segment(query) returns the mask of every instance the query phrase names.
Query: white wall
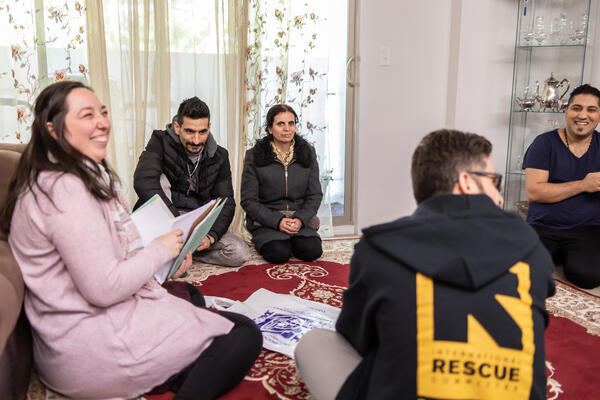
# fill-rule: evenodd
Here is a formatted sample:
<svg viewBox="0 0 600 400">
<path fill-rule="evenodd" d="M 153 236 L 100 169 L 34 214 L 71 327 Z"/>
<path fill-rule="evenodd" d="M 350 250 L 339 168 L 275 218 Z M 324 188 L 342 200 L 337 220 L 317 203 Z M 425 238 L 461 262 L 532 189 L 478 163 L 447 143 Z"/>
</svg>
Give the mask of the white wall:
<svg viewBox="0 0 600 400">
<path fill-rule="evenodd" d="M 444 127 L 476 132 L 489 138 L 494 146 L 492 160 L 499 172 L 504 172 L 505 165 L 511 91 L 517 6 L 513 0 L 431 0 L 409 1 L 387 0 L 362 0 L 360 7 L 359 52 L 360 56 L 356 140 L 356 226 L 361 228 L 412 213 L 416 205 L 412 195 L 410 175 L 410 160 L 415 147 L 419 140 L 430 131 Z M 389 46 L 391 51 L 391 66 L 379 66 L 380 46 Z"/>
<path fill-rule="evenodd" d="M 462 13 L 461 17 L 459 62 L 456 99 L 456 118 L 454 128 L 481 134 L 490 140 L 493 145 L 491 160 L 500 173 L 505 173 L 510 115 L 510 107 L 512 86 L 514 51 L 517 21 L 517 3 L 513 0 L 497 0 L 491 1 L 463 0 L 462 5 Z"/>
</svg>

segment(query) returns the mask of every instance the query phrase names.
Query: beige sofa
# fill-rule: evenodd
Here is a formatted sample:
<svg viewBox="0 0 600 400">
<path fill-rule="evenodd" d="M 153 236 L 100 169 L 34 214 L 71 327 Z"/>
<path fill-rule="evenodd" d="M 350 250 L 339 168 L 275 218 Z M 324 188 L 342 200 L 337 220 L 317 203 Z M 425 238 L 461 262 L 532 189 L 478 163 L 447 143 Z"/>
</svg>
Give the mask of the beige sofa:
<svg viewBox="0 0 600 400">
<path fill-rule="evenodd" d="M 0 232 L 0 400 L 25 399 L 32 366 L 32 354 L 31 331 L 23 310 L 24 284 L 20 270 L 13 257 L 5 235 Z M 0 210 L 4 207 L 5 200 L 10 180 L 23 150 L 25 145 L 6 144 L 0 143 Z"/>
</svg>

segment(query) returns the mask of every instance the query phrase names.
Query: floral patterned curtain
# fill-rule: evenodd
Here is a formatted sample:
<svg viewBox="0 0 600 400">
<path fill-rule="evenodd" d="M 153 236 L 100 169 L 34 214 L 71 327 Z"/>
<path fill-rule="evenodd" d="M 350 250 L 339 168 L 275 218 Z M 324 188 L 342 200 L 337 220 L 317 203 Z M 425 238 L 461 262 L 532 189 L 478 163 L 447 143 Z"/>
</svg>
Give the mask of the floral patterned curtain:
<svg viewBox="0 0 600 400">
<path fill-rule="evenodd" d="M 297 113 L 299 120 L 298 131 L 305 139 L 314 144 L 319 162 L 322 185 L 327 190 L 327 183 L 331 175 L 328 162 L 327 118 L 327 98 L 328 44 L 325 38 L 326 21 L 324 17 L 326 4 L 322 1 L 264 0 L 248 0 L 248 17 L 249 21 L 246 60 L 246 96 L 245 115 L 247 127 L 246 137 L 247 147 L 251 147 L 257 139 L 265 134 L 265 120 L 268 109 L 275 104 L 284 103 L 292 106 Z M 319 213 L 322 223 L 321 235 L 333 235 L 331 224 L 331 213 L 325 189 L 324 204 Z"/>
<path fill-rule="evenodd" d="M 65 78 L 78 80 L 88 83 L 87 52 L 85 14 L 85 8 L 82 1 L 64 0 L 40 0 L 32 1 L 0 0 L 0 142 L 23 143 L 29 141 L 32 118 L 32 107 L 38 93 L 45 87 L 54 82 Z"/>
</svg>

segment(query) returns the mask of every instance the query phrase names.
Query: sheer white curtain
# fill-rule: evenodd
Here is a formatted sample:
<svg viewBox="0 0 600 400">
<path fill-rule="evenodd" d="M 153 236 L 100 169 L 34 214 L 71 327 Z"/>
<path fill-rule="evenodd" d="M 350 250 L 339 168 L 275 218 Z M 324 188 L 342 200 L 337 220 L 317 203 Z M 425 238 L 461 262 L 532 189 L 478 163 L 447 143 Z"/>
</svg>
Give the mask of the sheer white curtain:
<svg viewBox="0 0 600 400">
<path fill-rule="evenodd" d="M 106 104 L 110 105 L 113 127 L 112 141 L 109 154 L 109 161 L 120 177 L 130 202 L 135 201 L 136 196 L 132 188 L 133 173 L 139 156 L 144 147 L 146 134 L 153 129 L 162 127 L 169 120 L 170 104 L 170 59 L 168 13 L 166 3 L 162 0 L 90 0 L 88 4 L 87 22 L 89 27 L 89 52 L 91 85 Z"/>
<path fill-rule="evenodd" d="M 240 224 L 239 190 L 245 144 L 242 138 L 245 129 L 241 111 L 243 107 L 243 77 L 245 62 L 244 46 L 246 11 L 246 0 L 169 0 L 169 26 L 171 42 L 171 107 L 170 114 L 174 116 L 181 101 L 192 96 L 197 96 L 208 104 L 211 112 L 211 132 L 219 144 L 228 149 L 237 208 L 234 221 L 231 225 L 231 230 L 239 232 Z"/>
<path fill-rule="evenodd" d="M 233 169 L 237 159 L 237 148 L 239 104 L 241 74 L 240 35 L 243 31 L 242 17 L 244 1 L 226 0 L 169 0 L 169 27 L 171 42 L 171 94 L 170 115 L 174 116 L 182 100 L 196 96 L 206 102 L 211 112 L 211 131 L 218 143 L 229 150 Z"/>
<path fill-rule="evenodd" d="M 329 163 L 331 149 L 327 133 L 327 114 L 329 45 L 325 18 L 328 8 L 326 2 L 314 0 L 300 2 L 291 0 L 249 0 L 248 10 L 249 20 L 247 44 L 246 77 L 246 101 L 247 145 L 251 146 L 257 139 L 265 134 L 264 126 L 266 114 L 270 107 L 279 103 L 291 104 L 299 116 L 298 132 L 314 145 L 317 153 L 324 196 L 319 215 L 321 222 L 320 236 L 332 236 L 333 232 L 328 187 L 331 174 Z"/>
</svg>

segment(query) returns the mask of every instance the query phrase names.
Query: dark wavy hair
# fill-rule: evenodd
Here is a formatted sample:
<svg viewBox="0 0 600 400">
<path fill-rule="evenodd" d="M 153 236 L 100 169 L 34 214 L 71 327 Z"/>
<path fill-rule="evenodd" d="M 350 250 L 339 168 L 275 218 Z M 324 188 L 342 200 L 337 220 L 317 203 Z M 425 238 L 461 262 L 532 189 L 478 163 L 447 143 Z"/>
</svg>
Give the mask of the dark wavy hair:
<svg viewBox="0 0 600 400">
<path fill-rule="evenodd" d="M 294 115 L 295 123 L 298 124 L 298 118 L 297 114 L 294 109 L 290 106 L 285 104 L 278 104 L 273 106 L 268 110 L 266 118 L 265 130 L 272 139 L 272 135 L 269 132 L 269 128 L 272 128 L 274 121 L 275 116 L 281 113 L 288 112 L 292 113 Z"/>
<path fill-rule="evenodd" d="M 193 120 L 207 118 L 210 122 L 210 111 L 208 105 L 204 102 L 194 95 L 194 97 L 184 100 L 180 105 L 176 116 L 176 120 L 179 125 L 183 125 L 183 118 L 187 117 Z"/>
<path fill-rule="evenodd" d="M 484 157 L 489 157 L 492 150 L 492 145 L 485 137 L 472 133 L 466 133 L 455 130 L 442 129 L 430 133 L 423 138 L 413 153 L 411 169 L 413 192 L 416 202 L 419 203 L 435 195 L 451 193 L 459 173 L 474 167 L 485 167 Z"/>
<path fill-rule="evenodd" d="M 104 182 L 100 166 L 91 159 L 70 145 L 65 136 L 65 117 L 68 111 L 67 97 L 72 90 L 80 88 L 92 91 L 92 89 L 80 82 L 74 81 L 60 81 L 49 86 L 42 90 L 35 102 L 34 109 L 34 119 L 31 129 L 31 138 L 21 157 L 17 168 L 11 180 L 5 206 L 0 215 L 0 229 L 8 236 L 12 216 L 19 196 L 27 190 L 32 190 L 35 185 L 45 196 L 51 200 L 50 195 L 38 184 L 38 176 L 43 171 L 55 171 L 72 174 L 80 178 L 93 196 L 101 201 L 107 201 L 117 197 L 115 183 L 119 181 L 117 176 L 108 166 L 104 159 L 100 162 L 109 174 L 109 183 Z M 48 122 L 52 123 L 56 138 L 51 135 L 47 126 Z"/>
</svg>

